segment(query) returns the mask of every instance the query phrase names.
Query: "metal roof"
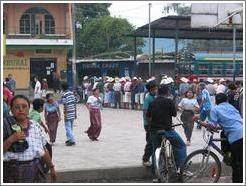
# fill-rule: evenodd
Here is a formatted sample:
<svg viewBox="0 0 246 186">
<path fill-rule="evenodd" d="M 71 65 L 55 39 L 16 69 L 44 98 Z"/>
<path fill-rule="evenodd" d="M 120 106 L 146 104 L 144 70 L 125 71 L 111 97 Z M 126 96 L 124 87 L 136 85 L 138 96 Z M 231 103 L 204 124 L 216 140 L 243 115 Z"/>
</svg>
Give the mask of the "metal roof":
<svg viewBox="0 0 246 186">
<path fill-rule="evenodd" d="M 224 28 L 211 28 L 213 29 L 205 28 L 191 28 L 191 17 L 189 16 L 166 16 L 168 17 L 163 17 L 152 22 L 151 23 L 151 37 L 160 38 L 175 38 L 176 36 L 176 32 L 177 30 L 178 38 L 181 39 L 204 39 L 225 40 L 232 40 L 233 38 L 233 31 L 232 27 Z M 134 31 L 126 35 L 129 35 L 127 36 L 140 37 L 148 37 L 149 35 L 149 23 L 138 28 Z M 242 40 L 243 38 L 243 28 L 237 28 L 236 37 L 237 40 Z"/>
</svg>

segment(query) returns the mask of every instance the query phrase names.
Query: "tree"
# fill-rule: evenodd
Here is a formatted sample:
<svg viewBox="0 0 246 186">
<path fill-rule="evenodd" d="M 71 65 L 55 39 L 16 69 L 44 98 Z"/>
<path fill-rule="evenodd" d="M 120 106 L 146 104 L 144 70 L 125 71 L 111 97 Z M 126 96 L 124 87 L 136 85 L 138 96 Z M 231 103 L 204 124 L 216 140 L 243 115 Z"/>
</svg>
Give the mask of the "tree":
<svg viewBox="0 0 246 186">
<path fill-rule="evenodd" d="M 110 14 L 109 10 L 107 9 L 112 5 L 109 3 L 77 3 L 79 4 L 75 4 L 75 22 L 80 24 L 82 27 L 85 26 L 86 22 L 91 18 L 93 18 L 103 16 L 109 16 Z"/>
<path fill-rule="evenodd" d="M 81 29 L 79 33 L 80 37 L 76 40 L 78 45 L 77 46 L 77 55 L 81 57 L 86 57 L 106 52 L 121 51 L 134 51 L 134 46 L 133 39 L 124 35 L 132 31 L 133 31 L 134 27 L 125 19 L 118 18 L 107 16 L 103 16 L 101 17 L 93 18 L 89 19 L 85 26 Z M 137 46 L 140 47 L 144 45 L 143 39 L 137 39 Z"/>
<path fill-rule="evenodd" d="M 191 12 L 191 6 L 184 3 L 168 3 L 167 6 L 164 6 L 163 11 L 163 13 L 168 14 L 172 12 L 175 14 L 180 15 L 189 15 Z"/>
</svg>

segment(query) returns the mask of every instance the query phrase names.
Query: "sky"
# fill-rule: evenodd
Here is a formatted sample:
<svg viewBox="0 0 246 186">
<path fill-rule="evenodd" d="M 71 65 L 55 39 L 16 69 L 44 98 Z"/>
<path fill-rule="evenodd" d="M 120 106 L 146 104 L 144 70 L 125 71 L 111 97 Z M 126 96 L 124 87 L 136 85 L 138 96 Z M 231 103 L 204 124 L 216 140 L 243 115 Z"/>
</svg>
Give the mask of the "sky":
<svg viewBox="0 0 246 186">
<path fill-rule="evenodd" d="M 111 7 L 109 9 L 111 16 L 119 17 L 121 18 L 125 18 L 132 24 L 136 27 L 136 28 L 144 25 L 149 23 L 149 3 L 151 3 L 151 22 L 161 17 L 165 16 L 165 15 L 162 11 L 165 4 L 167 4 L 162 1 L 114 1 L 110 2 L 112 3 Z"/>
</svg>

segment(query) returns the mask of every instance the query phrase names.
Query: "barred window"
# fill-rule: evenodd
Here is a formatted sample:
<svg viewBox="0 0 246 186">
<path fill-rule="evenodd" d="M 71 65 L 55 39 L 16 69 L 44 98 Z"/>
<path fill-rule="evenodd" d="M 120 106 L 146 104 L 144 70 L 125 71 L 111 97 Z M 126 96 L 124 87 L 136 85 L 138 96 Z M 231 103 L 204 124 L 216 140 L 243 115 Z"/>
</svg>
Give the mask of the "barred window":
<svg viewBox="0 0 246 186">
<path fill-rule="evenodd" d="M 52 15 L 45 15 L 45 34 L 55 34 L 55 23 L 54 19 Z"/>
<path fill-rule="evenodd" d="M 23 14 L 20 20 L 20 33 L 23 34 L 29 34 L 31 33 L 30 28 L 31 17 L 30 14 Z"/>
</svg>

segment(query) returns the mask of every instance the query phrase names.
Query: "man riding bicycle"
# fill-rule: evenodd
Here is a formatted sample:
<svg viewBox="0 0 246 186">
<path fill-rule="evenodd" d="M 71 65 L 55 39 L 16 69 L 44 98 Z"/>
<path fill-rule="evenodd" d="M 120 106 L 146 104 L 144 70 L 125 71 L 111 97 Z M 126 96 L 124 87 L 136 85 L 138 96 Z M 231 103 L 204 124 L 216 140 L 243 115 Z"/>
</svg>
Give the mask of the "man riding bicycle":
<svg viewBox="0 0 246 186">
<path fill-rule="evenodd" d="M 147 113 L 147 117 L 149 118 L 150 122 L 150 133 L 152 144 L 153 149 L 152 160 L 152 171 L 154 178 L 153 177 L 153 182 L 157 182 L 159 181 L 155 174 L 155 167 L 154 163 L 155 161 L 155 157 L 154 155 L 157 148 L 161 146 L 162 136 L 157 133 L 158 130 L 166 130 L 163 134 L 170 142 L 173 148 L 173 151 L 176 165 L 179 169 L 181 167 L 187 157 L 186 146 L 184 142 L 177 132 L 172 128 L 172 116 L 176 117 L 177 113 L 174 102 L 170 99 L 167 98 L 169 91 L 168 87 L 165 85 L 161 85 L 158 89 L 158 96 L 152 103 L 149 107 Z"/>
</svg>

